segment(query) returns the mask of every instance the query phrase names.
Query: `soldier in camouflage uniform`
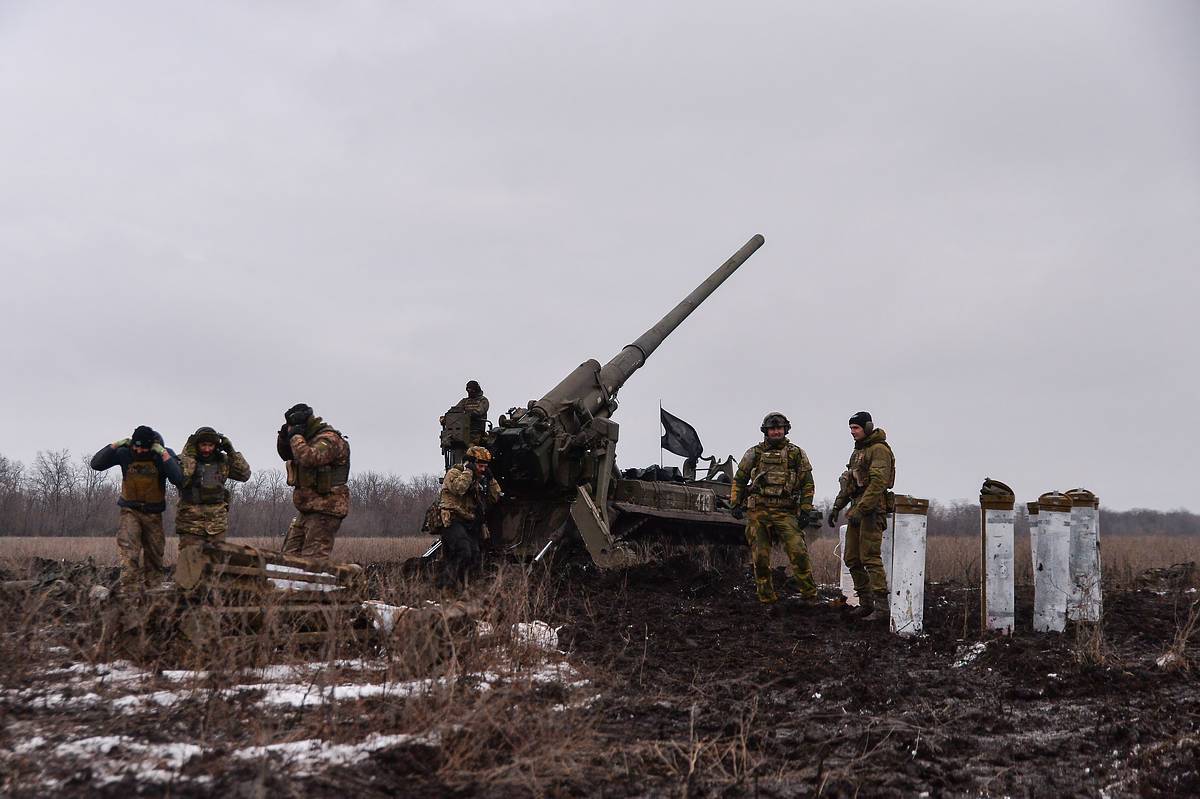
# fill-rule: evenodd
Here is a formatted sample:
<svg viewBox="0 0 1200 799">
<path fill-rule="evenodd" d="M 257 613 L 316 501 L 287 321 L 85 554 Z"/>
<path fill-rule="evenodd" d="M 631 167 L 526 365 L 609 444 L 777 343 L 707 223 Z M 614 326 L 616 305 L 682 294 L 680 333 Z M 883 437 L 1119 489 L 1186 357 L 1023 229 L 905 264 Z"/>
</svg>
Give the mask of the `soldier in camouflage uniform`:
<svg viewBox="0 0 1200 799">
<path fill-rule="evenodd" d="M 791 426 L 784 414 L 773 412 L 765 416 L 761 428 L 765 440 L 748 450 L 739 463 L 732 486 L 731 501 L 735 517 L 742 518 L 747 507 L 749 512 L 745 535 L 752 550 L 757 594 L 760 603 L 769 604 L 779 599 L 772 584 L 770 561 L 773 545 L 782 542 L 805 604 L 817 604 L 817 592 L 803 529 L 812 521 L 814 486 L 811 464 L 804 451 L 786 439 Z"/>
<path fill-rule="evenodd" d="M 107 445 L 95 454 L 89 464 L 99 472 L 119 465 L 122 473 L 121 493 L 118 502 L 120 509 L 117 540 L 122 565 L 120 583 L 121 590 L 129 592 L 161 585 L 164 576 L 163 555 L 165 540 L 162 515 L 166 507 L 165 483 L 169 481 L 178 487 L 182 482 L 182 474 L 175 453 L 164 446 L 162 437 L 149 426 L 142 425 L 136 428 L 132 436 Z"/>
<path fill-rule="evenodd" d="M 445 475 L 439 497 L 442 545 L 445 567 L 438 580 L 440 587 L 453 587 L 461 585 L 471 570 L 477 566 L 480 560 L 482 541 L 490 537 L 485 521 L 486 513 L 501 498 L 501 485 L 490 473 L 491 454 L 485 447 L 475 445 L 467 449 L 463 463 L 453 466 Z"/>
<path fill-rule="evenodd" d="M 281 458 L 287 462 L 288 485 L 294 486 L 293 501 L 298 513 L 289 526 L 282 549 L 283 553 L 308 557 L 327 558 L 332 550 L 337 531 L 350 508 L 350 494 L 348 484 L 350 461 L 350 448 L 345 436 L 313 413 L 311 406 L 301 403 L 285 411 L 285 423 L 280 429 L 277 441 L 277 450 Z"/>
<path fill-rule="evenodd" d="M 472 380 L 466 383 L 466 396 L 453 406 L 439 418 L 439 423 L 442 427 L 441 444 L 447 469 L 462 462 L 468 447 L 483 444 L 487 431 L 487 420 L 490 404 L 477 381 Z"/>
<path fill-rule="evenodd" d="M 849 418 L 849 428 L 855 443 L 847 468 L 840 479 L 840 491 L 828 516 L 829 526 L 836 527 L 839 515 L 848 503 L 851 507 L 847 524 L 844 561 L 851 575 L 860 604 L 855 613 L 869 621 L 887 619 L 887 582 L 881 556 L 882 536 L 887 524 L 890 493 L 895 481 L 895 459 L 884 430 L 875 427 L 869 412 L 861 411 Z"/>
<path fill-rule="evenodd" d="M 178 506 L 175 527 L 181 549 L 199 545 L 206 541 L 215 542 L 224 541 L 227 529 L 230 493 L 225 487 L 226 480 L 245 482 L 251 477 L 251 471 L 243 455 L 236 451 L 230 440 L 210 427 L 200 427 L 188 439 L 181 453 L 180 458 L 183 481 L 179 489 L 180 498 Z"/>
</svg>

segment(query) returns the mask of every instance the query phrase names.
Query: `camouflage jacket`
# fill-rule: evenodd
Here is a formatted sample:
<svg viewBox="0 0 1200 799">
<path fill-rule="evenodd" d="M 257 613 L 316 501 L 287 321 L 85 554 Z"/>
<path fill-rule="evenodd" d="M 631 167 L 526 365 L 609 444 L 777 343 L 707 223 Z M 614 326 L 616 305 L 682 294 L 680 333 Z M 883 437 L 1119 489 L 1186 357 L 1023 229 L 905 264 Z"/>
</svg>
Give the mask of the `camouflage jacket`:
<svg viewBox="0 0 1200 799">
<path fill-rule="evenodd" d="M 888 490 L 895 484 L 895 459 L 884 430 L 877 428 L 856 443 L 846 469 L 839 480 L 840 490 L 834 504 L 839 509 L 853 501 L 853 514 L 859 515 L 876 512 L 886 512 L 886 501 Z"/>
<path fill-rule="evenodd" d="M 210 504 L 214 502 L 228 502 L 228 492 L 224 491 L 224 484 L 227 479 L 245 483 L 251 477 L 251 470 L 244 456 L 236 451 L 230 455 L 223 452 L 216 452 L 211 460 L 206 462 L 200 460 L 195 445 L 188 443 L 184 448 L 179 457 L 183 480 L 179 487 L 180 504 Z M 214 498 L 218 490 L 223 497 L 219 499 Z"/>
<path fill-rule="evenodd" d="M 815 490 L 811 463 L 802 449 L 784 438 L 778 443 L 764 441 L 747 450 L 740 461 L 734 479 L 731 494 L 731 504 L 738 505 L 745 501 L 750 508 L 764 507 L 794 509 L 805 511 L 812 510 Z"/>
<path fill-rule="evenodd" d="M 448 511 L 452 519 L 468 523 L 474 523 L 480 511 L 486 512 L 487 508 L 500 500 L 501 488 L 499 481 L 494 478 L 489 477 L 485 491 L 471 468 L 463 464 L 459 464 L 448 470 L 444 478 L 439 495 L 439 507 L 444 511 Z"/>
<path fill-rule="evenodd" d="M 294 474 L 294 484 L 293 503 L 300 512 L 324 514 L 342 518 L 350 512 L 350 491 L 346 483 L 332 485 L 327 492 L 320 491 L 305 478 L 313 472 L 328 466 L 330 471 L 348 474 L 350 454 L 349 444 L 342 435 L 317 417 L 312 417 L 306 436 L 292 435 L 289 442 L 293 459 L 289 463 L 289 473 Z"/>
</svg>

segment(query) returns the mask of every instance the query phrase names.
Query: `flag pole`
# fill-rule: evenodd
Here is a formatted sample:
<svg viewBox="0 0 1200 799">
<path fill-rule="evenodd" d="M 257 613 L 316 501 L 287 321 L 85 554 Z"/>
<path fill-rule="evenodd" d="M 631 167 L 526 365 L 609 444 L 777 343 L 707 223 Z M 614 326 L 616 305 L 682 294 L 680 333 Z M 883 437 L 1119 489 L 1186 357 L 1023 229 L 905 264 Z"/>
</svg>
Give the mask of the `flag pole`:
<svg viewBox="0 0 1200 799">
<path fill-rule="evenodd" d="M 660 471 L 663 467 L 663 451 L 661 442 L 662 440 L 662 435 L 660 432 Z M 660 397 L 659 406 L 660 412 L 659 420 L 660 429 L 662 425 L 662 401 Z"/>
</svg>

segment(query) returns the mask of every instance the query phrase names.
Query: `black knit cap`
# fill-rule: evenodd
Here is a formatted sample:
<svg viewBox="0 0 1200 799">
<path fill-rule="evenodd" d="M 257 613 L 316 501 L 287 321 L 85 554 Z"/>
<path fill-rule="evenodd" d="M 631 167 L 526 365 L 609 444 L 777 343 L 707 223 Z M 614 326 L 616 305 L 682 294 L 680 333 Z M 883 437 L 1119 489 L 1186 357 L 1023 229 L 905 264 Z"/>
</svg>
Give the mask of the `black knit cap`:
<svg viewBox="0 0 1200 799">
<path fill-rule="evenodd" d="M 134 431 L 131 437 L 131 443 L 136 446 L 147 448 L 151 448 L 156 440 L 156 433 L 151 427 L 144 425 L 140 425 Z"/>
<path fill-rule="evenodd" d="M 861 427 L 865 430 L 871 426 L 873 421 L 870 413 L 866 411 L 859 411 L 850 417 L 848 424 L 853 425 L 857 425 Z"/>
</svg>

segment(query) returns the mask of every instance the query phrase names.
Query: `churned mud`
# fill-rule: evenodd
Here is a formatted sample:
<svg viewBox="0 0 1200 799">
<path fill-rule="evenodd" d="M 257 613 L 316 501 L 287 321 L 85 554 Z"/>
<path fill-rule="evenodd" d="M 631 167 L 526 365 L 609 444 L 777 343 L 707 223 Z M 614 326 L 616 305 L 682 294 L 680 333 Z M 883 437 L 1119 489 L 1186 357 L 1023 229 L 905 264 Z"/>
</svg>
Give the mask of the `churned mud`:
<svg viewBox="0 0 1200 799">
<path fill-rule="evenodd" d="M 397 677 L 386 654 L 366 652 L 362 661 L 337 661 L 318 685 L 319 662 L 214 679 L 62 660 L 50 674 L 74 674 L 70 690 L 46 687 L 52 679 L 25 676 L 4 691 L 9 733 L 0 748 L 20 796 L 47 790 L 68 795 L 416 796 L 1200 796 L 1200 641 L 1175 644 L 1197 595 L 1190 587 L 1107 593 L 1104 624 L 1055 634 L 1031 633 L 1032 595 L 1019 590 L 1016 636 L 979 636 L 978 591 L 952 583 L 928 587 L 924 634 L 907 639 L 847 618 L 832 604 L 806 609 L 792 596 L 767 609 L 758 604 L 745 566 L 708 567 L 698 558 L 679 556 L 619 572 L 576 566 L 526 580 L 524 590 L 538 594 L 536 625 L 509 613 L 481 623 L 478 640 L 493 640 L 496 628 L 524 632 L 504 648 L 464 647 L 460 663 L 423 681 Z M 403 571 L 398 564 L 376 564 L 370 571 L 381 586 Z M 124 756 L 127 767 L 104 766 L 105 759 Z M 241 733 L 252 722 L 254 739 Z"/>
</svg>

